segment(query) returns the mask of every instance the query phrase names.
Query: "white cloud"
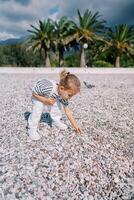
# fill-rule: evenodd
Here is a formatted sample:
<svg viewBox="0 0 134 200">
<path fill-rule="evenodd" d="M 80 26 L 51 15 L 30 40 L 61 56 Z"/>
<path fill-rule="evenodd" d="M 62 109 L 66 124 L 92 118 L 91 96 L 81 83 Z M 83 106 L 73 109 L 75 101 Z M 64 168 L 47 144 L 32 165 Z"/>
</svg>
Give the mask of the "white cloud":
<svg viewBox="0 0 134 200">
<path fill-rule="evenodd" d="M 57 12 L 49 16 L 53 21 L 56 21 L 59 17 L 59 13 Z"/>
<path fill-rule="evenodd" d="M 77 8 L 78 10 L 79 8 L 82 13 L 87 8 L 94 12 L 99 11 L 99 12 L 102 16 L 102 18 L 107 20 L 110 24 L 115 23 L 119 21 L 124 20 L 124 23 L 127 22 L 127 16 L 130 15 L 130 21 L 133 16 L 131 17 L 132 14 L 129 13 L 129 9 L 125 10 L 127 8 L 128 4 L 130 8 L 134 6 L 130 5 L 132 4 L 133 0 L 125 1 L 127 0 L 101 0 L 103 1 L 97 0 L 66 0 L 68 1 L 62 0 L 30 0 L 28 4 L 20 4 L 19 1 L 9 0 L 11 1 L 0 1 L 0 32 L 5 32 L 10 33 L 13 35 L 18 35 L 20 36 L 27 33 L 27 29 L 31 28 L 30 27 L 30 24 L 37 25 L 38 21 L 41 20 L 47 19 L 49 17 L 55 20 L 64 15 L 68 16 L 70 18 L 76 19 L 77 13 Z M 52 14 L 51 14 L 50 10 L 55 7 L 59 6 L 59 10 Z"/>
<path fill-rule="evenodd" d="M 5 40 L 11 38 L 16 38 L 16 36 L 12 34 L 4 32 L 0 32 L 0 40 Z"/>
<path fill-rule="evenodd" d="M 59 0 L 55 0 L 55 3 L 51 2 L 53 1 L 45 0 L 36 1 L 38 0 L 31 0 L 31 3 L 26 6 L 23 5 L 18 3 L 19 2 L 11 0 L 9 1 L 0 2 L 1 6 L 0 7 L 0 31 L 1 33 L 4 29 L 5 32 L 10 32 L 13 34 L 25 34 L 30 27 L 30 24 L 34 24 L 33 25 L 37 24 L 39 20 L 43 20 L 49 18 L 47 17 L 51 17 L 53 20 L 57 20 L 58 16 L 58 12 L 54 13 L 51 16 L 49 13 L 50 8 L 55 7 L 53 6 L 57 5 Z"/>
</svg>

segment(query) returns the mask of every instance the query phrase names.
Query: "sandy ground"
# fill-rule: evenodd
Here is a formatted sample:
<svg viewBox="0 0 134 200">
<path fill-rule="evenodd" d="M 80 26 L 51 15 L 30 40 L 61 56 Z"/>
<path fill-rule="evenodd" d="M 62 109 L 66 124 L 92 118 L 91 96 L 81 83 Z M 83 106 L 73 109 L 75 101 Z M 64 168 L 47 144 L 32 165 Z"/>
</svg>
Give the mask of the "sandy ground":
<svg viewBox="0 0 134 200">
<path fill-rule="evenodd" d="M 134 199 L 134 105 L 134 74 L 127 73 L 105 74 L 78 74 L 82 84 L 81 93 L 72 98 L 69 106 L 72 110 L 76 119 L 82 128 L 82 135 L 76 134 L 73 129 L 69 129 L 65 132 L 59 130 L 55 127 L 49 128 L 47 124 L 41 123 L 39 127 L 39 132 L 42 139 L 36 142 L 30 140 L 26 134 L 24 112 L 32 110 L 31 93 L 31 88 L 37 79 L 44 78 L 50 78 L 58 81 L 58 74 L 46 74 L 27 73 L 23 74 L 5 73 L 1 72 L 0 77 L 0 144 L 0 200 L 14 200 L 18 199 L 25 200 L 113 200 L 130 200 Z M 82 83 L 85 80 L 94 85 L 94 88 L 89 89 Z M 64 114 L 63 118 L 66 124 L 70 125 Z"/>
<path fill-rule="evenodd" d="M 90 68 L 92 67 L 86 68 L 80 68 L 78 67 L 74 68 L 70 67 L 72 68 L 66 68 L 66 69 L 72 73 L 89 74 L 134 74 L 134 67 L 130 68 L 98 68 Z M 43 67 L 37 68 L 21 67 L 0 67 L 0 74 L 4 73 L 17 74 L 46 74 L 51 73 L 49 74 L 58 73 L 64 68 L 47 68 Z"/>
</svg>

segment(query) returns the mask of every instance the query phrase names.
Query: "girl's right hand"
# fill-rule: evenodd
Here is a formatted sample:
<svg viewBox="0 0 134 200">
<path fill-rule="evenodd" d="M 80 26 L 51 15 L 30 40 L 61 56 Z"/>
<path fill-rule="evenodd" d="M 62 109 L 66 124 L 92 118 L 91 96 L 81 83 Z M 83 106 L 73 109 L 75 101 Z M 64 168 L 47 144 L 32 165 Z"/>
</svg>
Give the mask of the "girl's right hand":
<svg viewBox="0 0 134 200">
<path fill-rule="evenodd" d="M 56 101 L 56 100 L 52 98 L 49 98 L 45 100 L 45 103 L 48 105 L 53 105 Z"/>
<path fill-rule="evenodd" d="M 56 101 L 54 98 L 50 97 L 49 98 L 47 97 L 42 96 L 38 95 L 33 92 L 32 95 L 39 101 L 47 105 L 53 105 Z"/>
<path fill-rule="evenodd" d="M 75 129 L 76 133 L 81 133 L 81 131 L 80 127 L 76 127 Z"/>
</svg>

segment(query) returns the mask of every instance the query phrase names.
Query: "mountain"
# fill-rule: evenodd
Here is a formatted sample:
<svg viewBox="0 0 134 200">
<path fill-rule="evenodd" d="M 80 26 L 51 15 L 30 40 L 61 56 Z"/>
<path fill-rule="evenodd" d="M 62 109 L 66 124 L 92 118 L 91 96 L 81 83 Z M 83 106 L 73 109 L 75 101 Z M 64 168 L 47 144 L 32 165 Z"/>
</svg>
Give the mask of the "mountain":
<svg viewBox="0 0 134 200">
<path fill-rule="evenodd" d="M 27 37 L 25 36 L 26 37 L 15 38 L 11 38 L 4 40 L 0 40 L 0 45 L 10 45 L 22 43 L 26 41 Z"/>
</svg>

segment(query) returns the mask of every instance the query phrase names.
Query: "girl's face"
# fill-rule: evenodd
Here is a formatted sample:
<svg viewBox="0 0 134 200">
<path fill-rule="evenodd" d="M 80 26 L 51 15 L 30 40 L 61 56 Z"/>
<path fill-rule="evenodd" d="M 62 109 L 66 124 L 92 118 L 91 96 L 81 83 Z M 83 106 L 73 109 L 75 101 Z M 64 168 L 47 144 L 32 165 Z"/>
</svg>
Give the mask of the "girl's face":
<svg viewBox="0 0 134 200">
<path fill-rule="evenodd" d="M 78 93 L 78 90 L 74 89 L 67 89 L 65 90 L 64 86 L 59 86 L 58 90 L 59 94 L 64 100 L 68 100 L 69 99 Z"/>
</svg>

